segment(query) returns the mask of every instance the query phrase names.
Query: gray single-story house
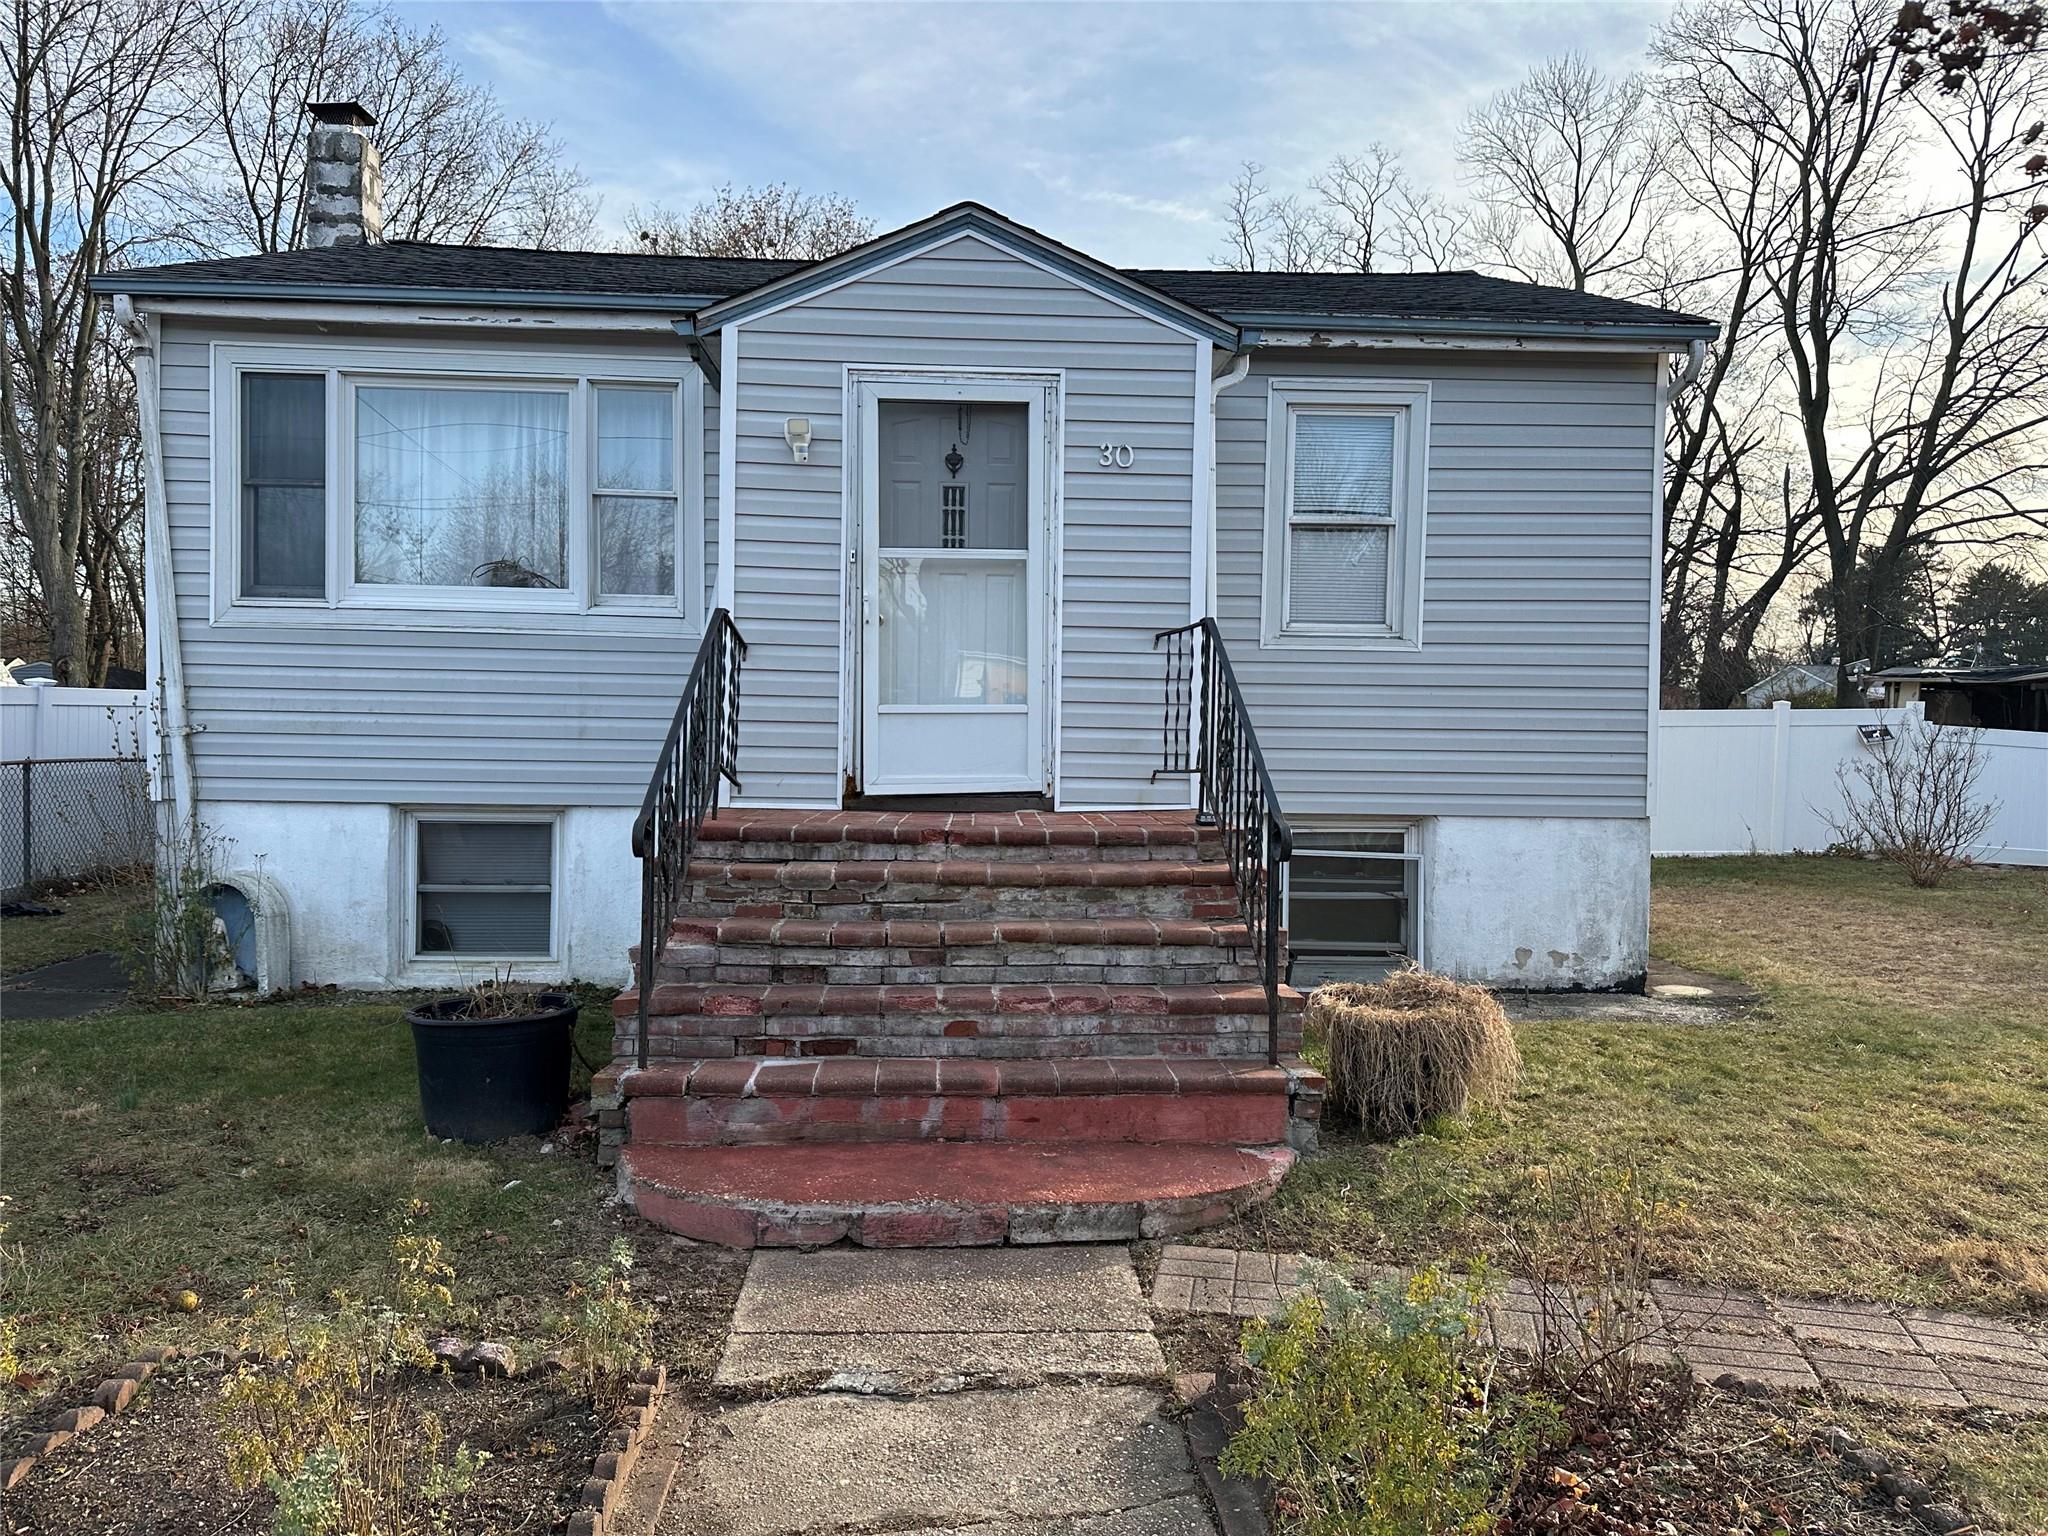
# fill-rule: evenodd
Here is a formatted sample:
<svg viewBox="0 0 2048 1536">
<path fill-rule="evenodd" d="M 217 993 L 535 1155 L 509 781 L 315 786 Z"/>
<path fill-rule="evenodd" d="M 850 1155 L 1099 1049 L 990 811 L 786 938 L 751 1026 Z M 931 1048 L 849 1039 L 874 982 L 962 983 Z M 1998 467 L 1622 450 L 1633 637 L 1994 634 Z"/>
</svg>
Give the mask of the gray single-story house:
<svg viewBox="0 0 2048 1536">
<path fill-rule="evenodd" d="M 122 272 L 99 280 L 140 344 L 150 507 L 151 675 L 166 678 L 171 798 L 228 838 L 290 933 L 271 981 L 435 985 L 498 970 L 624 982 L 643 927 L 674 963 L 635 1000 L 638 1058 L 667 1055 L 906 1054 L 900 1033 L 807 1021 L 812 1036 L 706 1029 L 719 1008 L 759 1019 L 761 997 L 702 997 L 690 987 L 1037 984 L 1111 1034 L 1137 1002 L 1059 990 L 1159 984 L 1162 1013 L 1220 982 L 1160 929 L 1237 914 L 1251 980 L 1353 973 L 1404 954 L 1452 975 L 1522 988 L 1632 987 L 1646 967 L 1666 393 L 1715 332 L 1700 317 L 1468 273 L 1348 274 L 1119 269 L 969 202 L 817 263 L 441 246 L 378 239 L 373 124 L 348 106 L 315 111 L 312 248 Z M 1049 906 L 1061 856 L 1098 848 L 1094 885 L 1136 878 L 1112 866 L 1175 837 L 1199 855 L 1220 824 L 1223 853 L 1152 873 L 1221 892 L 1168 921 L 1135 898 L 1070 929 L 882 935 L 904 909 L 870 901 L 875 933 L 815 931 L 876 847 L 1049 851 L 1028 873 Z M 946 1051 L 1015 1056 L 969 1008 Z M 744 881 L 779 883 L 780 905 L 732 896 Z M 879 956 L 869 970 L 831 963 L 835 943 Z"/>
</svg>

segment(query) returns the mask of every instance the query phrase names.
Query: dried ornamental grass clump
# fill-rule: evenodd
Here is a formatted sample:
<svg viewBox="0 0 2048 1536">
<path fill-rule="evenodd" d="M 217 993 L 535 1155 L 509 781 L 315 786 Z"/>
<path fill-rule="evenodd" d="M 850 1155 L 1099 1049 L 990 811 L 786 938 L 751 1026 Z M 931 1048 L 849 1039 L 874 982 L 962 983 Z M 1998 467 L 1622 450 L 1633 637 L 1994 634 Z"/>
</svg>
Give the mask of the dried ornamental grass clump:
<svg viewBox="0 0 2048 1536">
<path fill-rule="evenodd" d="M 1511 1094 L 1521 1066 L 1511 1026 L 1497 1000 L 1484 989 L 1409 966 L 1376 983 L 1334 983 L 1317 988 L 1308 998 L 1306 1024 L 1311 1031 L 1320 1030 L 1328 1048 L 1328 1099 L 1378 1139 L 1392 1139 L 1411 1134 L 1437 1115 L 1462 1115 L 1471 1103 L 1499 1104 Z"/>
</svg>

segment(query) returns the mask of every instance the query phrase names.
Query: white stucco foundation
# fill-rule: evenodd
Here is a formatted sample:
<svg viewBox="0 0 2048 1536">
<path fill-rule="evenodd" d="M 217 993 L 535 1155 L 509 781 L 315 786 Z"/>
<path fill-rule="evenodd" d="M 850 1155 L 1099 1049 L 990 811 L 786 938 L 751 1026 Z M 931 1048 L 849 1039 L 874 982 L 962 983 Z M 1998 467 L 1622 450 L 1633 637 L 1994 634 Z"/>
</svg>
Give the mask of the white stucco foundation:
<svg viewBox="0 0 2048 1536">
<path fill-rule="evenodd" d="M 289 906 L 290 962 L 282 987 L 306 982 L 370 989 L 467 984 L 493 972 L 488 957 L 413 961 L 404 952 L 408 892 L 407 810 L 391 806 L 205 801 L 198 807 L 205 824 L 228 842 L 220 861 L 224 868 L 258 871 Z M 614 808 L 569 808 L 558 813 L 554 959 L 512 963 L 513 975 L 532 980 L 578 980 L 621 986 L 629 977 L 628 948 L 638 941 L 640 871 L 629 848 L 633 811 Z M 550 812 L 548 807 L 490 807 L 489 811 Z"/>
<path fill-rule="evenodd" d="M 1535 990 L 1631 988 L 1641 984 L 1648 958 L 1650 844 L 1648 819 L 1438 817 L 1423 828 L 1424 960 L 1429 968 L 1462 980 Z"/>
</svg>

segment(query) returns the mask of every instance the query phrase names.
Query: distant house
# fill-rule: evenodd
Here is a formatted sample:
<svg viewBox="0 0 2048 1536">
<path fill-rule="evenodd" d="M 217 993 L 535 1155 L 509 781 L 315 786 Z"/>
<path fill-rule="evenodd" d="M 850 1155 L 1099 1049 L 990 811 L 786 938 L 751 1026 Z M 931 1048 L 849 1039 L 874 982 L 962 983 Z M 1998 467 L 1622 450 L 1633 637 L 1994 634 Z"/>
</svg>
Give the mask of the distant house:
<svg viewBox="0 0 2048 1536">
<path fill-rule="evenodd" d="M 1742 691 L 1746 707 L 1754 709 L 1766 708 L 1778 701 L 1833 695 L 1835 688 L 1835 667 L 1830 664 L 1796 663 L 1780 669 Z"/>
<path fill-rule="evenodd" d="M 0 665 L 0 685 L 55 684 L 54 670 L 51 664 L 43 661 L 13 660 Z"/>
<path fill-rule="evenodd" d="M 1924 704 L 1926 719 L 1933 723 L 1998 729 L 2048 731 L 2048 664 L 2038 663 L 1992 667 L 1945 666 L 1901 666 L 1876 673 L 1870 681 L 1883 686 L 1885 707 L 1893 708 L 1917 702 Z"/>
</svg>

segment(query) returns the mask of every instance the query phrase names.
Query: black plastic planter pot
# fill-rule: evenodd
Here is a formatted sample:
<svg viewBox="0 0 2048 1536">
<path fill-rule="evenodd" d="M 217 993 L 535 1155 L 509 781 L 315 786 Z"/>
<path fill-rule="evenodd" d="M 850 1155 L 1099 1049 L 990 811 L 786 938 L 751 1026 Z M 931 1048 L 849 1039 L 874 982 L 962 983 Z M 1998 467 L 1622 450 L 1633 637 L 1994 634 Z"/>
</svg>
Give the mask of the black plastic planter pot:
<svg viewBox="0 0 2048 1536">
<path fill-rule="evenodd" d="M 543 1011 L 514 1017 L 478 1019 L 464 1017 L 468 998 L 442 998 L 405 1014 L 414 1036 L 422 1110 L 428 1130 L 436 1136 L 477 1143 L 548 1132 L 560 1121 L 567 1107 L 573 1030 L 579 1006 L 564 994 L 542 994 L 538 999 Z"/>
</svg>

